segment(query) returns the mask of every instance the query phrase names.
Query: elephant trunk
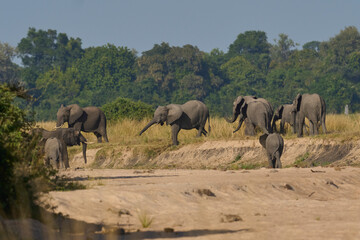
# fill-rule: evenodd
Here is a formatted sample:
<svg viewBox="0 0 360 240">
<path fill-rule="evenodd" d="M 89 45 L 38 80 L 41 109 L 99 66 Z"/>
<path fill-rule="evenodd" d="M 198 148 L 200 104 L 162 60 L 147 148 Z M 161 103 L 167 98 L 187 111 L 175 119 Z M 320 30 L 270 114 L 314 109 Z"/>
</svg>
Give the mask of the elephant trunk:
<svg viewBox="0 0 360 240">
<path fill-rule="evenodd" d="M 157 122 L 155 121 L 157 120 L 152 119 L 154 120 L 152 120 L 140 131 L 139 135 L 142 135 L 143 131 L 144 132 L 150 127 Z"/>
<path fill-rule="evenodd" d="M 239 124 L 237 128 L 233 131 L 233 133 L 237 132 L 241 127 L 242 124 L 244 120 L 243 118 L 240 118 Z"/>
<path fill-rule="evenodd" d="M 87 163 L 86 152 L 87 144 L 84 142 L 82 143 L 83 155 L 85 163 L 86 164 Z"/>
<path fill-rule="evenodd" d="M 234 112 L 233 115 L 232 119 L 227 119 L 229 118 L 224 117 L 227 122 L 230 123 L 234 123 L 237 118 L 239 114 Z"/>
<path fill-rule="evenodd" d="M 271 123 L 271 129 L 275 132 L 277 132 L 276 126 L 276 122 L 279 118 L 276 116 L 274 116 Z"/>
</svg>

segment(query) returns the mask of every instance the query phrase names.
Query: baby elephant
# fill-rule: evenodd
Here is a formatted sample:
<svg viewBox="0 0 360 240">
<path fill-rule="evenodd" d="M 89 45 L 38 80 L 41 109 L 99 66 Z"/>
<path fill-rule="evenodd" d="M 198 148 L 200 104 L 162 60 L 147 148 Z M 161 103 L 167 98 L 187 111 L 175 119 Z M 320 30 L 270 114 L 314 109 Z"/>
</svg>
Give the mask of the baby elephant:
<svg viewBox="0 0 360 240">
<path fill-rule="evenodd" d="M 48 165 L 52 165 L 53 167 L 57 166 L 56 167 L 58 170 L 60 168 L 60 164 L 64 167 L 63 157 L 62 155 L 63 147 L 60 141 L 56 138 L 50 138 L 46 140 L 44 151 L 45 149 L 45 164 Z"/>
<path fill-rule="evenodd" d="M 265 134 L 261 135 L 259 139 L 260 143 L 266 150 L 270 167 L 273 168 L 281 168 L 282 166 L 280 159 L 281 156 L 283 151 L 284 146 L 284 142 L 282 137 L 278 134 L 277 133 L 274 133 L 270 134 Z"/>
</svg>

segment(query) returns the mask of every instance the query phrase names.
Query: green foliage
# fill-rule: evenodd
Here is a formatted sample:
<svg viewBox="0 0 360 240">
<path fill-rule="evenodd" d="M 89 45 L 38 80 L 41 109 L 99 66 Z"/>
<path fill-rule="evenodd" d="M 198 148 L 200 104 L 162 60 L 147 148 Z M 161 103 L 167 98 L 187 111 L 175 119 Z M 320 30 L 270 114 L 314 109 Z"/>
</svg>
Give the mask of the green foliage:
<svg viewBox="0 0 360 240">
<path fill-rule="evenodd" d="M 145 118 L 149 118 L 152 117 L 154 111 L 151 105 L 138 101 L 137 102 L 124 98 L 120 97 L 115 100 L 102 106 L 102 110 L 103 110 L 108 120 L 120 120 L 126 118 L 137 120 L 141 120 Z"/>
<path fill-rule="evenodd" d="M 28 133 L 32 126 L 32 122 L 28 120 L 28 113 L 14 104 L 15 97 L 23 97 L 24 93 L 22 88 L 2 84 L 0 87 L 0 176 L 0 215 L 7 216 L 29 216 L 36 207 L 34 203 L 36 198 L 36 193 L 46 189 L 52 173 L 43 166 L 39 149 L 39 138 Z"/>
<path fill-rule="evenodd" d="M 21 79 L 26 82 L 35 100 L 33 104 L 37 120 L 54 120 L 56 111 L 61 104 L 71 104 L 76 103 L 82 106 L 102 106 L 120 97 L 145 102 L 153 106 L 174 103 L 181 104 L 192 99 L 202 100 L 207 104 L 212 115 L 224 116 L 230 113 L 234 98 L 240 95 L 253 95 L 268 99 L 275 107 L 281 104 L 290 103 L 298 93 L 318 93 L 326 100 L 328 112 L 342 112 L 345 105 L 348 104 L 352 112 L 360 111 L 360 34 L 355 27 L 349 26 L 337 35 L 325 42 L 313 41 L 304 44 L 303 49 L 296 49 L 297 44 L 285 34 L 280 34 L 273 44 L 268 43 L 265 31 L 248 31 L 239 34 L 226 53 L 218 49 L 214 49 L 209 53 L 202 52 L 196 46 L 186 45 L 179 47 L 171 46 L 167 43 L 155 44 L 152 49 L 144 52 L 138 58 L 135 52 L 125 47 L 119 47 L 109 44 L 104 46 L 81 49 L 81 39 L 68 38 L 64 33 L 58 33 L 54 30 L 38 30 L 30 28 L 27 35 L 18 45 L 19 53 L 25 67 L 21 71 Z M 6 70 L 7 76 L 18 78 L 19 67 L 11 63 L 11 54 L 5 58 L 0 56 L 1 63 L 6 63 L 12 70 Z M 3 71 L 0 64 L 0 77 Z"/>
<path fill-rule="evenodd" d="M 7 83 L 15 84 L 19 82 L 20 80 L 20 67 L 13 63 L 12 61 L 16 54 L 16 50 L 8 44 L 6 43 L 1 43 L 0 41 L 0 84 Z"/>
<path fill-rule="evenodd" d="M 69 39 L 65 33 L 61 33 L 57 34 L 57 31 L 50 29 L 46 31 L 42 30 L 37 30 L 34 28 L 29 28 L 26 38 L 22 38 L 18 45 L 19 55 L 26 70 L 22 75 L 23 80 L 28 83 L 29 87 L 32 88 L 36 87 L 35 82 L 40 73 L 44 73 L 54 67 L 60 67 L 61 71 L 65 71 L 67 67 L 71 66 L 74 61 L 82 56 L 83 50 L 81 47 L 81 40 L 78 38 L 71 38 Z"/>
</svg>

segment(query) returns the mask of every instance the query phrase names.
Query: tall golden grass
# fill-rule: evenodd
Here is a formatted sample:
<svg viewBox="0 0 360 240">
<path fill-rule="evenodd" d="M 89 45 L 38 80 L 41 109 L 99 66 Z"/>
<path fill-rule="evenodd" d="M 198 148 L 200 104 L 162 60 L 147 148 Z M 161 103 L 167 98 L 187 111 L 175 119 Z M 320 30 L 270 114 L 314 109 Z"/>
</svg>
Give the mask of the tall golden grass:
<svg viewBox="0 0 360 240">
<path fill-rule="evenodd" d="M 130 146 L 129 145 L 137 146 L 150 145 L 164 145 L 171 144 L 171 126 L 162 125 L 164 126 L 156 125 L 152 126 L 139 137 L 139 133 L 150 120 L 151 119 L 145 119 L 141 121 L 127 119 L 119 121 L 108 122 L 107 131 L 110 144 Z M 179 132 L 178 139 L 181 145 L 185 144 L 201 142 L 212 140 L 230 140 L 253 139 L 257 139 L 259 136 L 250 137 L 244 135 L 244 124 L 238 132 L 232 133 L 238 124 L 238 121 L 231 124 L 226 122 L 225 119 L 218 117 L 211 117 L 210 121 L 211 131 L 210 135 L 207 137 L 196 138 L 197 130 L 182 130 Z M 351 139 L 358 138 L 360 135 L 360 114 L 353 114 L 349 115 L 339 114 L 328 114 L 326 118 L 326 123 L 328 134 L 321 134 L 317 137 L 332 139 L 332 138 Z M 38 122 L 37 125 L 49 130 L 54 129 L 55 125 L 55 122 Z M 97 142 L 96 136 L 92 133 L 83 133 L 89 142 Z M 293 138 L 297 135 L 292 134 L 289 126 L 286 127 L 288 133 L 283 138 Z M 206 124 L 205 129 L 208 130 L 208 124 Z M 320 127 L 320 133 L 322 133 L 322 127 Z M 304 136 L 308 136 L 306 132 Z"/>
</svg>

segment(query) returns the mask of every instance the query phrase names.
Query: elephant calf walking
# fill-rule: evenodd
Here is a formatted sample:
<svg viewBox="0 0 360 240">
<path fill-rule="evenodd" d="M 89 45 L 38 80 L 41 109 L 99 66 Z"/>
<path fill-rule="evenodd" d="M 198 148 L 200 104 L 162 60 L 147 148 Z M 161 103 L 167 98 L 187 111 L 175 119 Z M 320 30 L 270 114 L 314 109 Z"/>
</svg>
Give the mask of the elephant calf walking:
<svg viewBox="0 0 360 240">
<path fill-rule="evenodd" d="M 262 146 L 266 149 L 269 165 L 269 167 L 274 168 L 281 168 L 282 166 L 280 159 L 283 152 L 284 144 L 283 138 L 278 134 L 277 133 L 273 133 L 271 134 L 264 134 L 260 136 L 259 141 Z"/>
<path fill-rule="evenodd" d="M 47 165 L 51 165 L 57 168 L 58 170 L 61 166 L 61 168 L 65 168 L 65 167 L 62 154 L 64 146 L 62 145 L 61 141 L 56 138 L 50 138 L 46 140 L 44 149 L 45 153 L 45 164 Z"/>
</svg>

